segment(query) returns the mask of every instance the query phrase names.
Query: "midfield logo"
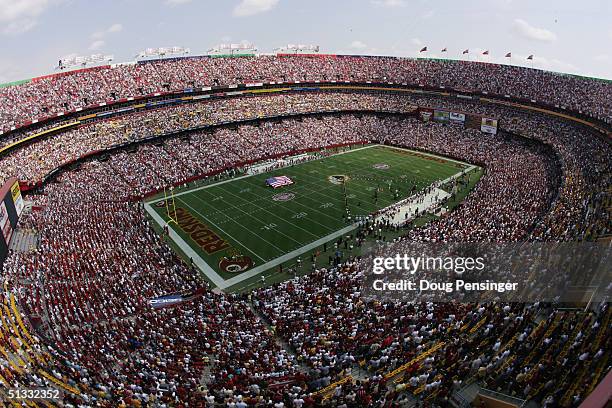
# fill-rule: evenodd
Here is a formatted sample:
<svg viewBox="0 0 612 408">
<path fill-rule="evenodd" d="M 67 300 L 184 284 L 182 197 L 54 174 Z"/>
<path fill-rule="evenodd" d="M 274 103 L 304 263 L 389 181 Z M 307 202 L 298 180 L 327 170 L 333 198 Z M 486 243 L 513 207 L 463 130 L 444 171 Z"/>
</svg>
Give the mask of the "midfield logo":
<svg viewBox="0 0 612 408">
<path fill-rule="evenodd" d="M 328 177 L 328 181 L 332 183 L 333 184 L 340 185 L 344 183 L 350 179 L 349 176 L 345 175 L 332 175 Z"/>
<path fill-rule="evenodd" d="M 288 193 L 283 193 L 275 194 L 272 198 L 273 201 L 281 202 L 293 200 L 295 198 L 295 194 L 294 193 L 286 192 Z"/>
</svg>

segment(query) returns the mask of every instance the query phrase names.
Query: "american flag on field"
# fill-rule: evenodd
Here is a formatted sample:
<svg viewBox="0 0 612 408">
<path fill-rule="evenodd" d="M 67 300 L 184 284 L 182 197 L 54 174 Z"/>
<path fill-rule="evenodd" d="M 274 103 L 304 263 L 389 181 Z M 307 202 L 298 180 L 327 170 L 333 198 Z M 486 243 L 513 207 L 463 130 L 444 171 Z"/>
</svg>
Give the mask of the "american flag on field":
<svg viewBox="0 0 612 408">
<path fill-rule="evenodd" d="M 289 177 L 285 176 L 276 176 L 278 177 L 273 177 L 266 179 L 266 185 L 268 185 L 274 188 L 278 188 L 284 186 L 293 184 L 293 182 Z"/>
</svg>

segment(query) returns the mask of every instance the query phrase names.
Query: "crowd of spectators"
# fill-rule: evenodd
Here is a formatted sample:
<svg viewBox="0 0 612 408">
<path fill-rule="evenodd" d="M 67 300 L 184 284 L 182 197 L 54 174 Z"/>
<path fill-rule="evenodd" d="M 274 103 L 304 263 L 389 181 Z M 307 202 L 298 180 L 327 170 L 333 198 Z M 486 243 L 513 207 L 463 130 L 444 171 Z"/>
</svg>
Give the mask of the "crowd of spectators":
<svg viewBox="0 0 612 408">
<path fill-rule="evenodd" d="M 383 304 L 363 299 L 360 264 L 348 264 L 317 270 L 307 276 L 255 291 L 256 305 L 281 336 L 293 346 L 299 359 L 315 369 L 323 367 L 345 377 L 347 368 L 357 361 L 371 373 L 389 372 L 441 340 L 448 344 L 422 365 L 415 364 L 395 390 L 412 390 L 414 394 L 446 401 L 451 391 L 461 388 L 461 381 L 473 376 L 499 391 L 553 406 L 572 406 L 579 403 L 595 385 L 591 382 L 607 369 L 605 339 L 610 329 L 601 327 L 601 320 L 608 321 L 606 307 L 598 314 L 565 316 L 547 311 L 546 305 L 536 305 L 519 309 L 497 305 L 485 306 L 448 303 Z M 519 141 L 507 134 L 503 139 L 442 125 L 424 124 L 404 119 L 398 120 L 387 119 L 377 122 L 383 142 L 438 152 L 482 165 L 488 170 L 475 189 L 458 208 L 449 214 L 420 228 L 411 229 L 406 236 L 389 244 L 384 253 L 406 253 L 402 248 L 415 242 L 511 242 L 533 239 L 557 240 L 584 239 L 586 230 L 580 228 L 584 220 L 593 228 L 609 225 L 609 212 L 592 210 L 587 190 L 577 191 L 565 181 L 557 192 L 554 187 L 561 175 L 550 150 L 543 146 Z M 537 138 L 563 151 L 558 153 L 565 164 L 570 160 L 572 178 L 609 179 L 610 148 L 600 140 L 573 137 L 580 131 L 545 119 L 540 122 L 516 119 L 512 130 L 529 135 L 540 125 L 544 128 Z M 482 329 L 463 333 L 457 329 L 476 318 L 488 322 Z M 334 394 L 336 404 L 345 403 L 350 387 Z M 565 131 L 563 136 L 546 132 L 547 126 L 555 126 L 558 131 Z M 384 388 L 377 398 L 382 400 L 395 395 Z M 583 163 L 567 153 L 577 151 L 576 156 L 591 156 Z M 598 180 L 599 196 L 605 195 L 604 186 Z M 548 316 L 544 324 L 538 322 L 544 312 Z M 571 372 L 580 372 L 578 380 L 572 379 Z M 583 210 L 593 216 L 583 218 Z M 569 318 L 570 322 L 561 324 L 562 318 Z M 566 211 L 570 203 L 575 211 Z M 556 214 L 568 216 L 562 220 Z"/>
<path fill-rule="evenodd" d="M 539 152 L 537 148 L 530 148 L 510 139 L 484 134 L 477 130 L 466 130 L 460 127 L 448 127 L 438 124 L 425 124 L 414 121 L 401 120 L 381 122 L 384 127 L 380 132 L 383 138 L 381 142 L 436 152 L 460 158 L 466 162 L 482 164 L 487 170 L 478 185 L 466 199 L 462 205 L 439 222 L 432 223 L 410 236 L 410 239 L 418 239 L 414 234 L 419 234 L 420 238 L 431 242 L 461 241 L 470 242 L 495 241 L 499 242 L 516 241 L 525 237 L 526 233 L 547 209 L 555 181 L 552 176 L 555 167 L 547 162 L 546 155 Z"/>
<path fill-rule="evenodd" d="M 132 115 L 120 116 L 107 120 L 93 122 L 45 137 L 33 143 L 15 148 L 10 155 L 3 158 L 3 165 L 0 171 L 0 179 L 5 180 L 14 176 L 25 182 L 33 183 L 39 181 L 52 170 L 87 154 L 125 143 L 138 141 L 147 138 L 191 128 L 198 128 L 230 121 L 250 120 L 270 116 L 354 110 L 390 112 L 410 112 L 415 109 L 410 100 L 400 96 L 368 95 L 353 93 L 311 93 L 303 95 L 285 95 L 222 99 L 206 102 L 143 111 Z M 228 142 L 221 151 L 215 153 L 228 164 L 236 162 L 238 158 L 227 149 L 237 149 Z M 276 147 L 272 145 L 260 145 L 252 141 L 247 142 L 260 149 L 266 147 L 269 155 Z M 209 140 L 204 137 L 195 148 L 200 150 Z M 175 154 L 191 156 L 191 151 L 181 151 L 175 148 Z"/>
<path fill-rule="evenodd" d="M 240 58 L 214 58 L 200 57 L 152 61 L 133 64 L 123 64 L 39 78 L 23 84 L 0 89 L 0 129 L 5 131 L 29 121 L 101 103 L 109 103 L 120 99 L 170 91 L 182 91 L 188 89 L 244 83 L 315 81 L 389 82 L 457 89 L 461 91 L 477 91 L 523 98 L 586 113 L 609 123 L 611 119 L 611 86 L 609 81 L 584 78 L 521 67 L 464 61 L 412 59 L 384 57 L 332 56 L 294 56 L 290 57 L 261 56 Z"/>
<path fill-rule="evenodd" d="M 175 406 L 180 404 L 239 407 L 252 406 L 392 406 L 408 396 L 444 402 L 471 377 L 505 392 L 550 405 L 572 406 L 580 402 L 593 387 L 606 365 L 610 339 L 609 310 L 605 307 L 588 315 L 553 311 L 546 305 L 461 304 L 457 303 L 386 304 L 362 300 L 360 295 L 361 263 L 353 259 L 271 287 L 256 290 L 249 296 L 214 293 L 191 266 L 178 259 L 149 223 L 140 204 L 129 199 L 195 176 L 280 154 L 366 140 L 426 150 L 484 166 L 487 171 L 473 191 L 456 210 L 390 243 L 400 250 L 404 242 L 563 240 L 581 239 L 610 231 L 608 214 L 611 147 L 588 132 L 556 120 L 499 110 L 494 117 L 508 116 L 503 132 L 495 136 L 457 126 L 422 122 L 398 116 L 384 117 L 368 114 L 294 118 L 195 132 L 112 154 L 105 160 L 96 158 L 60 175 L 32 199 L 37 209 L 19 221 L 38 232 L 40 244 L 34 251 L 10 253 L 2 273 L 26 315 L 39 317 L 51 359 L 45 363 L 57 381 L 80 390 L 80 396 L 67 392 L 67 406 Z M 219 121 L 245 118 L 245 101 L 260 101 L 262 111 L 252 108 L 246 117 L 291 112 L 309 112 L 326 107 L 339 110 L 395 109 L 411 105 L 391 99 L 388 105 L 375 95 L 361 101 L 350 94 L 312 95 L 304 102 L 266 97 L 156 110 L 96 123 L 33 143 L 0 159 L 0 167 L 5 177 L 15 171 L 25 180 L 35 180 L 65 161 L 131 139 Z M 148 300 L 165 294 L 196 293 L 195 299 L 176 308 L 152 308 Z M 17 370 L 1 357 L 3 377 L 11 377 L 17 385 L 45 383 Z M 436 351 L 391 379 L 386 374 L 439 344 Z M 149 91 L 152 83 L 145 82 L 159 66 L 151 64 L 132 68 L 144 70 L 138 85 Z M 324 395 L 315 392 L 347 376 L 353 378 Z M 164 71 L 161 77 L 179 81 L 189 77 Z M 99 70 L 104 75 L 121 71 Z"/>
</svg>

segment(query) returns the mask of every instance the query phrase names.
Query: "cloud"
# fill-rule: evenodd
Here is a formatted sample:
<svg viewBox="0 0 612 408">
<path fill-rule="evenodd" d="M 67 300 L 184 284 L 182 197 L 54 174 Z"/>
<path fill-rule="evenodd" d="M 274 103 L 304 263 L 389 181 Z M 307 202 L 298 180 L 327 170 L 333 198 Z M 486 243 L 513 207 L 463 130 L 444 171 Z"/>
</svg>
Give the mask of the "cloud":
<svg viewBox="0 0 612 408">
<path fill-rule="evenodd" d="M 612 57 L 610 55 L 604 54 L 599 54 L 592 58 L 596 61 L 601 62 L 610 62 L 612 61 Z"/>
<path fill-rule="evenodd" d="M 170 6 L 175 6 L 189 3 L 193 0 L 166 0 L 165 3 L 166 4 Z"/>
<path fill-rule="evenodd" d="M 377 6 L 388 7 L 388 8 L 405 7 L 407 4 L 405 0 L 372 0 L 371 3 Z"/>
<path fill-rule="evenodd" d="M 411 44 L 418 46 L 420 46 L 424 43 L 418 38 L 411 38 L 410 40 Z"/>
<path fill-rule="evenodd" d="M 435 16 L 435 10 L 430 10 L 421 14 L 421 18 L 424 19 L 429 19 Z"/>
<path fill-rule="evenodd" d="M 24 17 L 34 17 L 40 15 L 49 5 L 49 0 L 0 0 L 0 21 L 4 22 L 17 20 Z"/>
<path fill-rule="evenodd" d="M 108 34 L 109 33 L 116 33 L 121 32 L 123 28 L 122 24 L 116 23 L 112 25 L 107 29 Z"/>
<path fill-rule="evenodd" d="M 98 31 L 93 33 L 91 36 L 92 39 L 101 39 L 105 37 L 109 34 L 121 32 L 123 28 L 122 24 L 116 23 L 106 29 L 102 31 Z"/>
<path fill-rule="evenodd" d="M 0 25 L 3 34 L 14 35 L 20 34 L 28 31 L 35 27 L 38 22 L 38 17 L 51 5 L 51 0 L 0 0 Z"/>
<path fill-rule="evenodd" d="M 547 59 L 542 57 L 538 57 L 534 57 L 534 62 L 535 66 L 547 70 L 555 71 L 565 73 L 575 73 L 580 71 L 578 67 L 568 62 L 560 60 L 555 58 L 551 59 Z"/>
<path fill-rule="evenodd" d="M 546 29 L 542 28 L 535 27 L 531 25 L 523 19 L 515 19 L 513 23 L 513 27 L 516 32 L 526 38 L 534 40 L 551 42 L 557 39 L 556 34 Z"/>
<path fill-rule="evenodd" d="M 353 41 L 352 41 L 350 45 L 350 48 L 355 49 L 363 49 L 367 48 L 367 45 L 361 41 L 357 40 Z"/>
<path fill-rule="evenodd" d="M 242 17 L 249 16 L 268 11 L 275 7 L 278 4 L 279 0 L 242 0 L 239 4 L 234 7 L 233 12 L 233 16 L 238 17 Z"/>
<path fill-rule="evenodd" d="M 18 35 L 26 32 L 30 30 L 37 25 L 37 21 L 34 19 L 20 19 L 22 20 L 15 21 L 8 24 L 2 28 L 2 32 L 7 35 Z"/>
<path fill-rule="evenodd" d="M 534 68 L 565 73 L 576 73 L 581 72 L 581 69 L 572 63 L 554 58 L 548 58 L 534 54 L 533 62 L 527 60 L 528 54 L 512 53 L 512 59 L 510 62 L 508 58 L 503 57 L 503 53 L 492 57 L 492 62 L 496 62 L 502 64 L 512 63 L 514 65 L 519 65 L 529 67 L 533 66 Z"/>
<path fill-rule="evenodd" d="M 101 48 L 106 44 L 104 40 L 97 40 L 93 42 L 92 42 L 88 48 L 90 50 L 97 50 Z"/>
</svg>

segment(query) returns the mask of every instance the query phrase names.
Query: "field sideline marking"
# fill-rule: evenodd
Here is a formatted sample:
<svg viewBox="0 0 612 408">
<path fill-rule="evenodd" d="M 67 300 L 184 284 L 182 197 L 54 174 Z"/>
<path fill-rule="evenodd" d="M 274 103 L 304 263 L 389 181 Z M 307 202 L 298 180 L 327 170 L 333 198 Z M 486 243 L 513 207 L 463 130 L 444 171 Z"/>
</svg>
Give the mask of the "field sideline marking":
<svg viewBox="0 0 612 408">
<path fill-rule="evenodd" d="M 256 275 L 281 264 L 281 263 L 296 257 L 304 253 L 321 245 L 326 242 L 345 234 L 353 230 L 357 227 L 357 223 L 354 223 L 338 231 L 320 239 L 279 257 L 267 263 L 254 268 L 227 280 L 225 280 L 225 288 L 233 286 Z M 477 166 L 467 164 L 469 167 L 458 172 L 444 180 L 438 181 L 443 184 L 461 176 L 463 172 L 467 173 L 479 167 Z"/>
<path fill-rule="evenodd" d="M 237 207 L 232 204 L 230 209 L 236 209 L 252 219 L 256 220 L 257 222 L 263 224 L 265 227 L 266 223 L 258 218 L 247 212 Z M 275 248 L 283 253 L 285 251 L 271 243 L 262 237 L 260 235 L 249 230 L 251 234 L 255 235 Z M 302 243 L 296 240 L 280 231 L 276 231 L 282 235 L 288 238 L 300 246 Z M 195 198 L 204 203 L 208 203 L 203 199 L 197 195 L 195 195 Z M 199 211 L 195 210 L 198 214 L 204 217 Z M 239 241 L 238 241 L 242 246 L 247 247 Z M 258 209 L 264 209 L 258 206 L 257 206 Z M 180 199 L 180 201 L 185 202 L 184 200 Z M 228 192 L 224 188 L 223 191 Z M 238 223 L 237 220 L 233 222 Z M 222 229 L 221 231 L 225 233 Z M 316 236 L 311 233 L 311 235 Z M 229 193 L 233 195 L 235 194 Z M 207 220 L 209 219 L 205 218 Z"/>
<path fill-rule="evenodd" d="M 254 255 L 262 261 L 266 263 L 266 260 L 253 251 L 248 247 L 221 228 L 217 224 L 210 220 L 190 205 L 184 200 L 179 198 L 178 200 L 183 203 L 196 213 L 206 221 L 212 224 L 213 226 L 233 240 L 245 248 Z M 263 238 L 257 234 L 251 232 L 251 233 L 275 248 L 282 252 L 282 250 Z M 233 222 L 237 223 L 236 221 Z"/>
<path fill-rule="evenodd" d="M 371 148 L 381 147 L 421 154 L 466 166 L 470 166 L 469 163 L 459 161 L 439 155 L 424 152 L 408 148 L 397 147 L 383 144 L 369 144 L 369 145 L 336 153 L 332 155 L 287 166 L 288 167 L 298 166 L 303 164 L 327 159 L 336 156 Z M 266 173 L 266 172 L 254 174 L 245 175 L 224 180 L 211 184 L 191 189 L 178 193 L 174 194 L 174 198 L 186 194 L 234 181 L 247 178 Z M 159 200 L 163 198 L 158 197 L 145 202 L 151 203 Z M 281 169 L 273 169 L 277 171 Z M 267 172 L 273 171 L 271 170 Z"/>
<path fill-rule="evenodd" d="M 245 248 L 265 263 L 226 280 L 216 272 L 173 228 L 169 228 L 169 236 L 186 255 L 192 259 L 194 263 L 219 289 L 223 290 L 255 276 L 321 245 L 355 229 L 358 224 L 354 223 L 285 254 L 273 259 L 268 262 L 232 236 L 187 203 L 178 197 L 182 195 L 246 178 L 265 173 L 258 173 L 228 179 L 212 184 L 184 191 L 173 195 L 176 197 L 200 216 L 230 238 Z M 421 154 L 447 161 L 458 163 L 465 167 L 455 174 L 444 180 L 438 181 L 442 184 L 460 176 L 461 174 L 470 172 L 479 167 L 467 163 L 436 155 L 405 148 L 390 146 L 382 144 L 371 144 L 359 148 L 343 151 L 333 155 L 298 163 L 297 166 L 307 163 L 326 159 L 336 156 L 370 148 L 381 147 Z M 150 204 L 160 199 L 156 199 L 144 202 L 145 209 L 162 228 L 166 223 Z M 251 233 L 282 252 L 278 247 L 262 238 L 257 233 Z M 244 211 L 240 211 L 258 220 Z M 301 228 L 290 222 L 294 227 Z M 319 195 L 327 196 L 320 192 Z"/>
<path fill-rule="evenodd" d="M 265 264 L 256 267 L 229 279 L 225 281 L 225 288 L 233 286 L 243 281 L 272 268 L 282 263 L 298 256 L 322 245 L 327 242 L 354 230 L 357 226 L 357 222 L 342 228 L 342 229 L 321 238 L 293 251 L 276 258 Z"/>
<path fill-rule="evenodd" d="M 251 174 L 228 179 L 212 184 L 204 186 L 199 187 L 175 194 L 173 195 L 176 197 L 193 192 L 223 184 L 234 181 L 251 177 L 258 175 L 268 173 L 263 171 L 263 173 Z M 339 152 L 333 155 L 311 160 L 295 164 L 286 167 L 298 166 L 307 163 L 326 159 L 331 157 L 353 152 L 378 146 L 382 146 L 377 144 L 370 144 L 362 147 L 345 151 Z M 160 200 L 159 196 L 157 199 L 149 201 L 149 202 Z M 271 170 L 267 172 L 271 172 Z"/>
<path fill-rule="evenodd" d="M 194 264 L 202 271 L 213 284 L 221 289 L 226 287 L 224 284 L 225 280 L 209 265 L 207 264 L 193 248 L 193 247 L 186 243 L 180 235 L 173 228 L 169 228 L 169 238 L 174 241 L 179 248 L 190 258 L 193 259 Z M 162 228 L 166 223 L 163 219 L 152 207 L 150 203 L 145 203 L 144 206 L 147 212 Z"/>
<path fill-rule="evenodd" d="M 317 200 L 312 197 L 313 193 L 324 197 L 328 200 L 335 201 L 341 201 L 341 197 L 340 199 L 328 195 L 324 193 L 334 186 L 324 188 L 323 191 L 315 189 L 307 189 L 308 194 L 305 196 L 312 200 Z M 330 215 L 319 210 L 317 208 L 308 206 L 298 201 L 293 202 L 305 208 L 309 211 L 314 211 L 336 221 L 336 219 Z M 363 167 L 358 167 L 356 170 L 363 172 L 367 172 L 371 174 L 377 174 L 374 172 L 370 171 L 370 165 Z M 364 201 L 371 197 L 369 194 L 358 191 L 352 193 L 356 193 L 365 197 Z M 255 204 L 256 201 L 262 201 L 269 198 L 268 197 L 264 197 L 245 204 L 252 204 L 260 208 L 262 208 Z M 307 181 L 306 187 L 319 186 L 319 182 L 313 182 Z M 305 173 L 302 175 L 310 179 L 316 179 L 318 178 Z M 392 161 L 396 163 L 406 159 L 404 158 L 396 158 Z M 327 157 L 330 158 L 345 153 L 349 153 L 352 151 L 348 151 Z M 371 145 L 370 147 L 378 147 L 382 146 L 386 148 L 390 146 L 382 145 Z M 322 226 L 319 222 L 311 220 L 315 223 Z M 395 149 L 398 150 L 405 151 L 408 149 Z M 361 149 L 354 149 L 353 152 Z M 462 163 L 465 167 L 468 164 Z M 359 182 L 357 183 L 363 185 L 363 183 Z M 235 195 L 234 193 L 229 192 L 230 194 Z M 298 163 L 301 164 L 307 164 L 305 163 Z M 223 191 L 226 191 L 223 187 Z M 377 211 L 375 208 L 373 211 Z M 318 173 L 322 175 L 319 171 Z"/>
<path fill-rule="evenodd" d="M 319 237 L 310 231 L 303 228 L 295 224 L 288 219 L 283 218 L 279 216 L 273 212 L 267 209 L 256 204 L 257 200 L 254 200 L 248 203 L 253 205 L 259 209 L 271 214 L 278 219 L 294 227 L 299 229 L 316 238 Z M 245 200 L 243 198 L 229 191 L 222 187 L 221 186 L 222 191 L 226 192 L 233 196 L 240 198 L 241 200 Z M 328 227 L 313 220 L 309 220 L 325 228 L 329 230 L 329 227 Z M 249 216 L 258 220 L 261 222 L 261 220 L 242 210 L 241 211 Z M 293 241 L 301 245 L 301 242 L 295 241 L 295 239 L 288 237 Z M 319 211 L 310 207 L 306 207 L 310 210 Z M 301 204 L 296 201 L 295 204 Z M 233 204 L 231 208 L 235 208 Z M 329 218 L 334 218 L 328 215 Z M 327 215 L 321 212 L 319 212 L 322 214 Z M 267 224 L 263 221 L 264 225 Z M 281 231 L 277 231 L 275 228 L 275 231 L 279 232 Z M 286 235 L 281 233 L 282 235 Z M 303 204 L 300 205 L 304 206 Z"/>
<path fill-rule="evenodd" d="M 301 184 L 295 187 L 293 191 L 289 190 L 290 193 L 296 192 L 295 188 L 302 189 L 306 192 L 304 194 L 300 193 L 303 197 L 316 201 L 314 198 L 309 197 L 309 194 L 312 194 L 311 187 L 316 186 L 316 184 L 312 183 L 305 184 L 307 185 Z M 298 205 L 305 208 L 309 211 L 313 211 L 317 212 L 322 215 L 335 221 L 337 221 L 337 219 L 330 215 L 321 211 L 316 208 L 308 206 L 302 203 L 298 200 L 293 201 L 292 199 L 292 204 Z M 317 194 L 325 196 L 326 200 L 341 201 L 336 198 L 327 195 L 319 192 Z M 262 201 L 265 199 L 271 199 L 268 197 L 264 197 L 264 198 L 247 203 L 262 208 L 253 203 L 258 201 Z M 311 221 L 326 229 L 330 228 L 314 220 L 309 220 Z M 313 236 L 315 234 L 309 233 Z"/>
<path fill-rule="evenodd" d="M 201 257 L 190 245 L 186 243 L 180 235 L 173 228 L 169 228 L 169 236 L 188 257 L 192 258 L 194 263 L 213 283 L 217 287 L 222 290 L 235 285 L 254 276 L 319 246 L 324 243 L 343 235 L 355 229 L 358 223 L 354 223 L 339 230 L 274 259 L 229 279 L 225 279 L 221 276 L 205 261 Z M 165 225 L 165 221 L 152 207 L 149 203 L 145 203 L 145 209 L 160 226 Z"/>
</svg>

